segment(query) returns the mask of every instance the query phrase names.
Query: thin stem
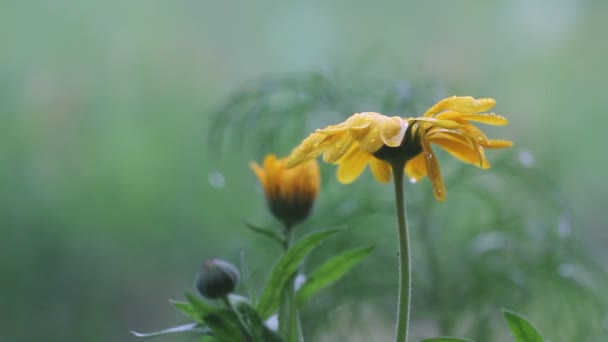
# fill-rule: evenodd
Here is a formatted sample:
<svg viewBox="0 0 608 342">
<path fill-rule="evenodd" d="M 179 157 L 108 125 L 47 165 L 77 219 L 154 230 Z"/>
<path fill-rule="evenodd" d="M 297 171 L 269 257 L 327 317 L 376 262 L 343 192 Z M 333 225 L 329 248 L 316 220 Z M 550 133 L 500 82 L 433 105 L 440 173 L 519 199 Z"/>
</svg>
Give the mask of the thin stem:
<svg viewBox="0 0 608 342">
<path fill-rule="evenodd" d="M 286 341 L 292 342 L 299 341 L 303 341 L 303 336 L 296 301 L 295 280 L 297 276 L 297 271 L 290 280 L 281 298 L 281 304 L 279 308 L 279 330 L 286 339 Z M 295 244 L 295 230 L 293 225 L 286 224 L 284 230 L 285 239 L 284 252 L 285 252 Z"/>
<path fill-rule="evenodd" d="M 399 289 L 397 315 L 396 337 L 395 342 L 403 342 L 407 341 L 410 308 L 411 286 L 411 263 L 409 243 L 409 238 L 405 205 L 403 183 L 403 171 L 404 163 L 394 163 L 392 166 L 394 182 L 398 225 L 399 255 Z"/>
<path fill-rule="evenodd" d="M 249 328 L 241 316 L 240 312 L 236 310 L 236 309 L 232 304 L 229 299 L 227 295 L 222 297 L 221 298 L 222 302 L 224 303 L 227 308 L 234 312 L 237 316 L 238 320 L 237 324 L 246 338 L 246 341 L 252 341 L 253 337 L 252 338 L 253 335 Z"/>
</svg>

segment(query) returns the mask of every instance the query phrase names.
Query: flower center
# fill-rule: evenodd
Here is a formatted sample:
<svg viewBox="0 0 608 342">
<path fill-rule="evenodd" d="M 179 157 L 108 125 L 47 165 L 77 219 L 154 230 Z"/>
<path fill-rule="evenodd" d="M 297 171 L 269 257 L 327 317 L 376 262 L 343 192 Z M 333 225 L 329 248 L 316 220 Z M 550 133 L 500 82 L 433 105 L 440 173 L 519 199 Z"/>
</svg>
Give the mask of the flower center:
<svg viewBox="0 0 608 342">
<path fill-rule="evenodd" d="M 374 157 L 387 162 L 393 165 L 405 165 L 405 163 L 415 157 L 423 151 L 420 139 L 420 133 L 419 131 L 420 127 L 419 123 L 415 123 L 409 126 L 400 145 L 395 147 L 384 145 L 377 151 L 373 155 Z"/>
</svg>

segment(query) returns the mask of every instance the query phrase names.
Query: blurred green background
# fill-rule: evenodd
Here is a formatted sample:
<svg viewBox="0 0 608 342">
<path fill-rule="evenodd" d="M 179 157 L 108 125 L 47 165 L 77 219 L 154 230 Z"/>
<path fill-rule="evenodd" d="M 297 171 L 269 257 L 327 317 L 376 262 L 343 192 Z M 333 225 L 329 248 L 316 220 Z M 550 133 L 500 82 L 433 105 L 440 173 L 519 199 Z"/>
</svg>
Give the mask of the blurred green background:
<svg viewBox="0 0 608 342">
<path fill-rule="evenodd" d="M 0 341 L 133 341 L 128 330 L 149 331 L 187 322 L 167 301 L 191 289 L 194 274 L 204 259 L 218 256 L 237 263 L 243 250 L 255 281 L 260 285 L 281 249 L 244 228 L 244 220 L 271 227 L 277 225 L 266 211 L 262 193 L 247 163 L 261 160 L 265 152 L 286 153 L 313 129 L 336 122 L 356 111 L 382 111 L 389 115 L 415 116 L 441 97 L 455 94 L 497 98 L 495 111 L 510 118 L 510 126 L 487 130 L 494 136 L 516 141 L 515 149 L 488 154 L 495 167 L 488 172 L 461 165 L 440 153 L 449 196 L 443 205 L 433 202 L 428 180 L 406 189 L 414 238 L 413 338 L 449 333 L 484 341 L 506 341 L 507 327 L 499 320 L 501 306 L 523 312 L 553 341 L 605 341 L 608 324 L 606 270 L 608 234 L 605 209 L 608 184 L 602 175 L 608 166 L 602 132 L 608 121 L 605 111 L 608 50 L 608 4 L 604 1 L 549 0 L 496 2 L 476 1 L 333 1 L 288 2 L 282 1 L 15 1 L 0 7 Z M 311 303 L 302 314 L 310 341 L 380 341 L 392 339 L 396 286 L 395 230 L 391 187 L 374 182 L 368 171 L 354 185 L 338 186 L 332 165 L 323 165 L 323 190 L 311 221 L 300 232 L 347 223 L 349 231 L 321 248 L 308 261 L 312 265 L 345 248 L 373 244 L 377 251 L 349 276 Z M 191 337 L 164 339 L 191 341 Z"/>
</svg>

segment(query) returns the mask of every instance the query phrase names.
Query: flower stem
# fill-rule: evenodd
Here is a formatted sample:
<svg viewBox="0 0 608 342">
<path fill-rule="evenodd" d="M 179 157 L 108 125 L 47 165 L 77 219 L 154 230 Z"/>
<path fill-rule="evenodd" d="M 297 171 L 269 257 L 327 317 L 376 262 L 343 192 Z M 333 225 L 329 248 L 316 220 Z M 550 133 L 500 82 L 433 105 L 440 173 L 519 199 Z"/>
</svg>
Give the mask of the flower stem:
<svg viewBox="0 0 608 342">
<path fill-rule="evenodd" d="M 290 280 L 282 295 L 281 302 L 279 309 L 279 332 L 285 337 L 287 342 L 298 342 L 303 341 L 303 336 L 296 301 L 295 280 L 297 276 L 297 271 Z M 284 253 L 295 244 L 295 230 L 293 226 L 285 224 L 285 236 Z"/>
<path fill-rule="evenodd" d="M 407 341 L 407 337 L 409 321 L 410 302 L 411 290 L 411 263 L 407 222 L 404 197 L 403 172 L 404 163 L 393 163 L 392 166 L 394 182 L 398 225 L 399 255 L 399 289 L 397 315 L 397 321 L 395 342 L 403 342 Z"/>
</svg>

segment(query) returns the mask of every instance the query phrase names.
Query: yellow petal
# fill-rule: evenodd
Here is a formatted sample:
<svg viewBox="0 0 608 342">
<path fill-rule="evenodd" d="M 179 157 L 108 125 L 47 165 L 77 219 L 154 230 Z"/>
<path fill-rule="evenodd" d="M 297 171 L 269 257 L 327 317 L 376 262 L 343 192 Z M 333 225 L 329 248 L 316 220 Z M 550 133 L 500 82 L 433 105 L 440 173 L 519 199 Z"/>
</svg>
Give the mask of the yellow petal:
<svg viewBox="0 0 608 342">
<path fill-rule="evenodd" d="M 326 127 L 322 129 L 318 129 L 314 132 L 321 133 L 327 135 L 331 135 L 345 132 L 349 129 L 346 123 L 340 123 L 336 125 L 331 125 Z"/>
<path fill-rule="evenodd" d="M 323 155 L 323 161 L 331 163 L 335 162 L 345 154 L 351 146 L 355 140 L 353 136 L 347 132 L 337 135 L 333 135 L 328 139 L 323 143 L 327 146 Z"/>
<path fill-rule="evenodd" d="M 330 136 L 320 133 L 316 132 L 309 135 L 299 146 L 295 148 L 287 159 L 286 164 L 286 168 L 291 168 L 305 161 L 309 160 L 318 156 L 323 153 L 326 146 L 322 143 Z"/>
<path fill-rule="evenodd" d="M 498 149 L 510 147 L 513 145 L 513 142 L 505 140 L 495 139 L 489 139 L 487 144 L 481 144 L 484 148 L 491 149 Z"/>
<path fill-rule="evenodd" d="M 407 121 L 399 117 L 395 116 L 395 117 L 386 118 L 379 126 L 381 139 L 385 145 L 392 147 L 396 147 L 401 144 L 404 136 L 407 129 L 408 125 Z"/>
<path fill-rule="evenodd" d="M 422 139 L 423 151 L 424 156 L 429 179 L 433 186 L 435 198 L 441 202 L 445 201 L 445 196 L 446 192 L 441 173 L 436 157 L 429 143 L 426 139 Z"/>
<path fill-rule="evenodd" d="M 407 162 L 404 169 L 410 181 L 416 182 L 418 181 L 427 175 L 427 173 L 424 153 L 420 153 L 415 157 Z"/>
<path fill-rule="evenodd" d="M 454 120 L 439 120 L 435 117 L 431 118 L 427 117 L 417 117 L 419 118 L 414 118 L 413 120 L 421 122 L 427 122 L 435 126 L 450 129 L 457 129 L 461 127 L 461 123 L 458 122 Z"/>
<path fill-rule="evenodd" d="M 452 111 L 447 111 L 434 116 L 438 119 L 447 120 L 468 121 L 472 121 L 492 125 L 500 126 L 508 124 L 508 120 L 504 117 L 496 114 L 495 113 L 479 114 L 464 113 Z"/>
<path fill-rule="evenodd" d="M 264 171 L 262 167 L 255 162 L 250 162 L 249 164 L 251 168 L 254 172 L 257 177 L 263 188 L 266 188 L 266 179 Z"/>
<path fill-rule="evenodd" d="M 482 130 L 477 127 L 467 123 L 462 126 L 460 130 L 464 133 L 463 134 L 471 138 L 475 141 L 480 144 L 485 144 L 489 143 L 489 141 L 487 137 L 483 132 Z"/>
<path fill-rule="evenodd" d="M 381 160 L 372 157 L 370 164 L 371 169 L 372 173 L 376 179 L 380 182 L 385 183 L 390 181 L 391 177 L 391 168 L 390 164 Z"/>
<path fill-rule="evenodd" d="M 446 98 L 440 101 L 430 108 L 423 116 L 427 118 L 445 110 L 451 110 L 466 113 L 473 113 L 486 111 L 494 107 L 495 103 L 495 99 L 488 98 L 476 99 L 469 96 L 460 97 L 456 96 L 451 96 L 453 97 Z"/>
<path fill-rule="evenodd" d="M 459 140 L 454 137 L 446 137 L 444 138 L 434 138 L 430 139 L 431 142 L 441 147 L 458 159 L 464 162 L 486 169 L 490 167 L 490 163 L 486 159 L 482 148 L 479 149 L 472 145 L 463 138 Z"/>
<path fill-rule="evenodd" d="M 360 149 L 366 152 L 370 153 L 374 153 L 380 149 L 384 144 L 380 136 L 380 131 L 378 127 L 378 123 L 374 123 L 368 130 L 368 131 L 359 138 L 359 143 Z"/>
<path fill-rule="evenodd" d="M 345 122 L 348 127 L 353 130 L 360 130 L 368 128 L 371 124 L 375 118 L 382 114 L 371 112 L 366 112 L 364 113 L 357 113 L 353 115 L 349 118 Z"/>
<path fill-rule="evenodd" d="M 346 154 L 337 162 L 339 165 L 337 171 L 337 175 L 338 181 L 344 184 L 348 184 L 353 182 L 363 171 L 372 158 L 371 154 L 362 151 L 358 148 L 357 144 L 353 144 L 353 145 L 347 154 Z"/>
</svg>

